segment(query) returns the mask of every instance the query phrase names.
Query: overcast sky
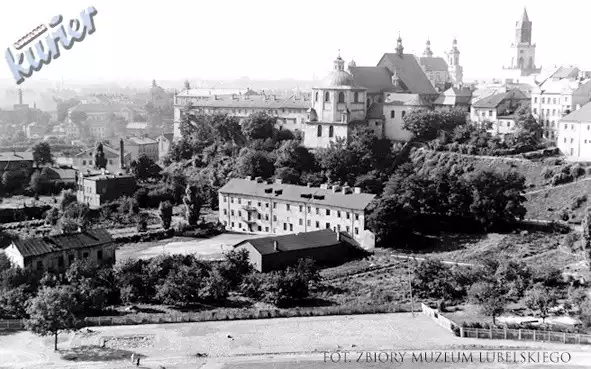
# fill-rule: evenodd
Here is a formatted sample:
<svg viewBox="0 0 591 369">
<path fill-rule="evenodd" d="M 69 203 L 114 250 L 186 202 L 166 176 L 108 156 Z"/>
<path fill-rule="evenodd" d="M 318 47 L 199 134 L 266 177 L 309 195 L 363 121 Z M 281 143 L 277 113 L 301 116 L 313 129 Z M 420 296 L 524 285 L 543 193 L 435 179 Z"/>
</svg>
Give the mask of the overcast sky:
<svg viewBox="0 0 591 369">
<path fill-rule="evenodd" d="M 320 78 L 330 70 L 338 49 L 347 62 L 353 57 L 358 65 L 375 65 L 384 52 L 393 52 L 400 30 L 406 52 L 421 54 L 429 37 L 435 56 L 443 56 L 456 36 L 461 53 L 460 60 L 467 78 L 493 77 L 496 71 L 510 62 L 509 47 L 514 38 L 515 23 L 521 16 L 525 5 L 533 25 L 533 41 L 538 44 L 536 64 L 547 66 L 555 64 L 572 64 L 591 69 L 591 53 L 586 44 L 587 33 L 584 26 L 589 20 L 590 2 L 585 0 L 552 2 L 525 0 L 472 1 L 468 0 L 420 1 L 367 0 L 363 1 L 327 0 L 165 0 L 97 0 L 90 2 L 75 0 L 43 0 L 15 1 L 3 0 L 0 4 L 0 39 L 3 50 L 41 23 L 47 24 L 54 15 L 63 14 L 65 19 L 73 18 L 84 8 L 93 4 L 99 13 L 95 18 L 96 32 L 38 72 L 30 78 L 75 80 L 176 79 L 190 77 L 229 79 L 245 76 L 255 79 L 277 79 L 284 78 L 311 79 L 314 74 Z M 12 78 L 5 60 L 1 60 L 0 79 Z"/>
</svg>

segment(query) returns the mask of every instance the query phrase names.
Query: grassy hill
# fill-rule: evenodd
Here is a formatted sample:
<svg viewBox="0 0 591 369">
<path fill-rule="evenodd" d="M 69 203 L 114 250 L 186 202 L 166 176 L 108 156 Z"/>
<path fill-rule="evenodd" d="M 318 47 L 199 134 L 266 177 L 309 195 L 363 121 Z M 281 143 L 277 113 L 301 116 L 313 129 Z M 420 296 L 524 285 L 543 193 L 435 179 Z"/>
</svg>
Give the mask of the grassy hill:
<svg viewBox="0 0 591 369">
<path fill-rule="evenodd" d="M 551 187 L 544 190 L 526 195 L 527 201 L 526 205 L 527 211 L 526 217 L 531 219 L 554 220 L 560 219 L 564 213 L 569 214 L 569 220 L 580 221 L 584 210 L 590 204 L 586 197 L 591 197 L 591 182 L 590 178 L 584 178 L 575 182 L 556 187 Z"/>
</svg>

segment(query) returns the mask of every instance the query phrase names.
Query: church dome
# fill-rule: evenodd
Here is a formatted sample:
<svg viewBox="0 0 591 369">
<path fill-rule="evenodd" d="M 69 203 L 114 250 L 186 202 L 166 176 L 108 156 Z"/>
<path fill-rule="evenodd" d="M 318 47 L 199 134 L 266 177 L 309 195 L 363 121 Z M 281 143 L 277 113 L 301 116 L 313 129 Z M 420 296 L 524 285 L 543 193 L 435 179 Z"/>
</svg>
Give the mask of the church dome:
<svg viewBox="0 0 591 369">
<path fill-rule="evenodd" d="M 323 80 L 322 87 L 332 87 L 353 86 L 354 82 L 353 76 L 349 73 L 343 70 L 334 70 Z"/>
</svg>

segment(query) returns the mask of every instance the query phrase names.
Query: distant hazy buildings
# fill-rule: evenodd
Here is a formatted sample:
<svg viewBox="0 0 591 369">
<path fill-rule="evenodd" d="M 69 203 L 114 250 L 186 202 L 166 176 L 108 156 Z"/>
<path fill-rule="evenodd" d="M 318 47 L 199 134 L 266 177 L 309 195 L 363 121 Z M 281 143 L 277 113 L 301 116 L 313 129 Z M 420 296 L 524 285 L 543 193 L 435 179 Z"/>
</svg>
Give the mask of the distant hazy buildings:
<svg viewBox="0 0 591 369">
<path fill-rule="evenodd" d="M 173 140 L 173 133 L 165 133 L 157 137 L 159 161 L 163 161 L 169 153 L 172 146 Z"/>
</svg>

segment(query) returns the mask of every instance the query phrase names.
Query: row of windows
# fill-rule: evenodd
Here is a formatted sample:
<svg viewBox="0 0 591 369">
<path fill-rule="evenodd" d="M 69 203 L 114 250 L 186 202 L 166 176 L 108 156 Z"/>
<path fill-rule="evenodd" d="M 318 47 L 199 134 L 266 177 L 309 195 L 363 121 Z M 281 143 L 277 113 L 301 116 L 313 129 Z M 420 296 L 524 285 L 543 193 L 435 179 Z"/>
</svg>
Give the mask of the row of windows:
<svg viewBox="0 0 591 369">
<path fill-rule="evenodd" d="M 591 140 L 589 140 L 585 139 L 584 142 L 585 144 L 590 143 L 591 143 Z M 570 142 L 571 144 L 574 143 L 574 138 L 570 138 Z M 564 143 L 567 143 L 567 138 L 565 137 L 564 139 Z"/>
<path fill-rule="evenodd" d="M 317 128 L 317 137 L 322 137 L 323 133 L 323 130 L 321 125 L 318 125 Z M 334 136 L 334 128 L 331 124 L 329 127 L 328 137 L 331 138 Z"/>
<path fill-rule="evenodd" d="M 257 213 L 257 219 L 262 221 L 263 216 L 261 213 Z M 326 209 L 326 217 L 331 215 L 330 209 Z M 264 214 L 265 221 L 269 221 L 269 214 Z M 231 210 L 230 213 L 233 218 L 236 214 L 235 210 Z M 347 220 L 351 219 L 349 212 L 346 212 L 346 218 Z M 227 216 L 228 212 L 227 209 L 223 209 L 224 216 Z M 337 210 L 337 218 L 341 218 L 341 212 Z M 242 211 L 237 211 L 238 217 L 242 217 Z M 252 219 L 249 213 L 247 211 L 246 213 L 249 221 Z M 358 221 L 359 219 L 359 215 L 355 213 L 355 220 Z M 273 221 L 276 222 L 277 220 L 277 216 L 273 214 Z M 316 208 L 316 214 L 320 216 L 319 208 Z M 303 225 L 303 220 L 301 217 L 298 224 Z M 310 220 L 307 221 L 310 223 Z"/>
<path fill-rule="evenodd" d="M 499 127 L 504 127 L 504 122 L 502 121 L 498 121 L 497 123 Z M 507 122 L 506 126 L 508 127 L 511 127 L 511 121 L 507 121 L 506 124 Z"/>
<path fill-rule="evenodd" d="M 555 109 L 549 110 L 551 109 L 546 109 L 545 111 L 545 115 L 548 116 L 560 116 L 562 113 L 560 109 Z M 533 114 L 538 114 L 538 112 L 537 108 L 534 108 L 533 110 Z M 540 109 L 540 114 L 544 115 L 544 109 Z"/>
<path fill-rule="evenodd" d="M 345 96 L 344 92 L 339 92 L 338 95 L 338 103 L 345 103 Z M 324 102 L 329 102 L 330 100 L 330 94 L 328 91 L 324 93 Z M 359 102 L 359 94 L 358 92 L 354 92 L 354 96 L 353 100 L 354 104 Z M 315 102 L 319 102 L 319 93 L 317 90 L 315 93 Z"/>
<path fill-rule="evenodd" d="M 300 110 L 294 109 L 255 109 L 257 108 L 251 109 L 229 109 L 207 108 L 200 108 L 196 107 L 196 109 L 201 109 L 205 113 L 212 113 L 216 112 L 220 113 L 245 114 L 249 114 L 259 112 L 265 112 L 269 114 L 273 114 L 277 115 L 281 113 L 296 114 L 300 114 L 304 112 L 304 109 Z"/>
<path fill-rule="evenodd" d="M 555 104 L 560 103 L 560 98 L 552 98 L 548 97 L 547 100 L 549 105 L 550 103 Z M 541 99 L 541 103 L 544 104 L 546 103 L 546 97 L 542 97 Z M 534 103 L 537 103 L 538 101 L 538 97 L 534 97 Z M 568 96 L 565 96 L 564 98 L 564 102 L 567 102 L 568 100 Z"/>
<path fill-rule="evenodd" d="M 293 232 L 294 227 L 293 224 L 283 223 L 283 231 L 287 231 L 289 227 L 289 231 Z M 238 221 L 238 229 L 251 229 L 248 225 L 244 224 L 244 228 L 242 223 Z M 315 229 L 321 229 L 320 222 L 316 220 L 315 225 Z M 341 225 L 337 225 L 336 227 L 333 227 L 333 230 L 340 232 L 341 230 Z M 354 234 L 359 236 L 359 228 L 355 226 L 354 230 Z M 345 232 L 350 234 L 350 226 L 345 226 Z M 326 230 L 331 228 L 330 223 L 326 222 L 325 225 Z M 258 232 L 262 232 L 263 228 L 262 226 L 257 226 Z M 269 232 L 269 227 L 267 226 L 264 228 L 265 232 Z M 308 220 L 307 225 L 311 228 L 311 222 L 312 221 Z M 235 222 L 231 222 L 231 227 L 234 228 L 235 226 Z M 227 227 L 227 220 L 222 223 Z M 300 220 L 300 225 L 303 225 L 301 218 Z"/>
<path fill-rule="evenodd" d="M 396 111 L 392 110 L 390 113 L 390 118 L 395 118 L 396 116 Z M 402 111 L 401 113 L 401 117 L 404 118 L 406 114 L 406 111 Z"/>
<path fill-rule="evenodd" d="M 61 256 L 57 258 L 57 267 L 60 268 L 64 267 L 64 258 L 65 257 Z M 38 260 L 36 263 L 36 270 L 40 271 L 44 269 L 44 265 L 42 260 Z M 103 251 L 101 250 L 97 250 L 97 259 L 99 260 L 103 260 Z M 75 257 L 74 255 L 68 255 L 68 261 L 69 265 L 73 264 Z M 89 255 L 89 252 L 83 252 L 83 259 L 88 259 Z"/>
<path fill-rule="evenodd" d="M 346 219 L 350 219 L 351 214 L 350 212 L 343 212 L 339 210 L 334 212 L 338 218 L 341 218 L 343 213 L 346 215 Z M 331 209 L 324 209 L 325 211 L 324 215 L 329 216 L 332 214 Z M 320 215 L 321 207 L 315 207 L 315 214 Z M 291 211 L 291 204 L 284 204 L 287 211 Z M 304 205 L 298 205 L 299 212 L 304 212 Z M 307 212 L 312 214 L 312 207 L 307 205 Z M 237 202 L 240 206 L 242 203 L 242 198 L 236 198 Z M 355 220 L 358 221 L 359 219 L 359 213 L 354 213 Z M 258 200 L 257 205 L 258 207 L 262 207 L 262 202 Z M 246 204 L 249 206 L 252 206 L 252 201 L 248 200 Z M 223 202 L 226 203 L 227 201 L 227 196 L 223 196 Z M 273 202 L 273 208 L 276 209 L 277 207 L 277 202 Z M 230 197 L 230 203 L 234 203 L 234 197 Z M 269 209 L 269 203 L 265 202 L 265 207 Z M 224 209 L 224 215 L 227 215 L 227 209 Z M 239 216 L 241 215 L 241 211 L 238 211 Z M 234 215 L 234 210 L 232 210 L 232 215 Z"/>
</svg>

